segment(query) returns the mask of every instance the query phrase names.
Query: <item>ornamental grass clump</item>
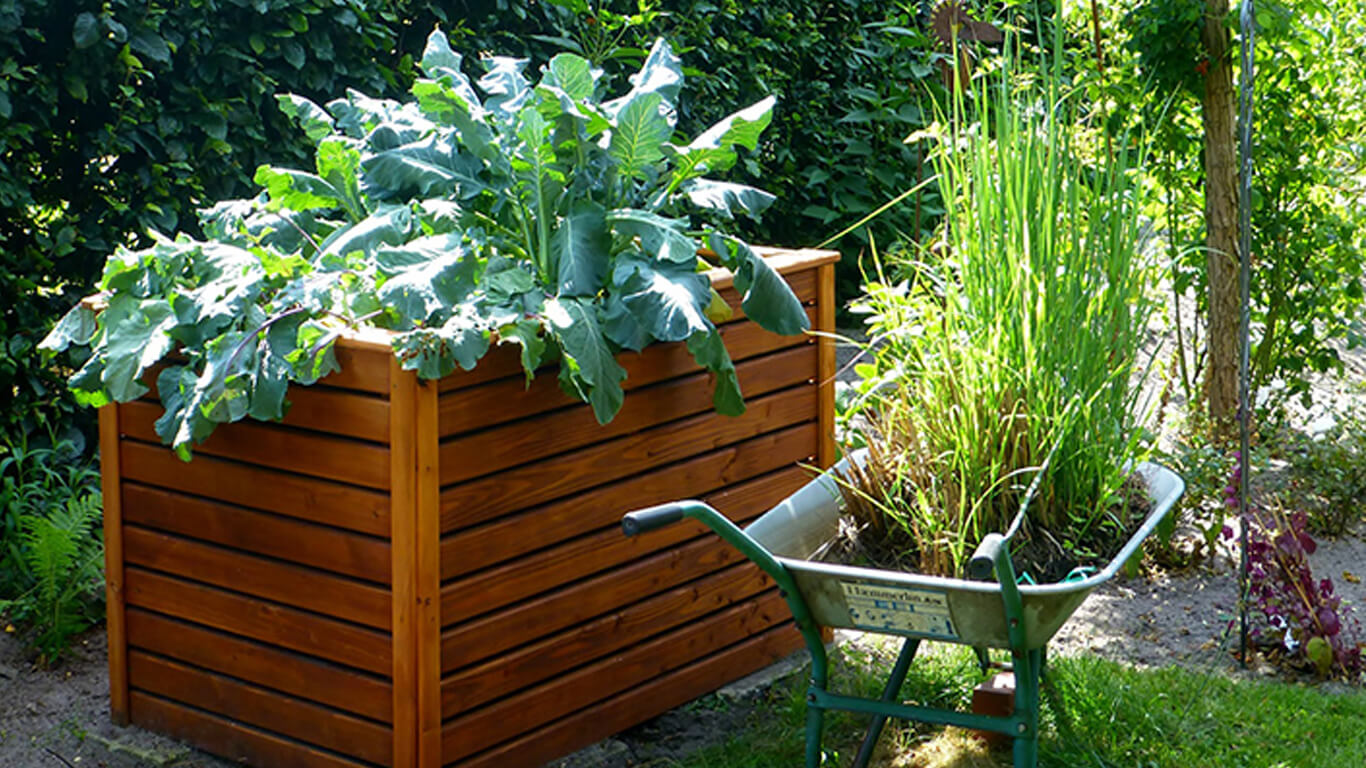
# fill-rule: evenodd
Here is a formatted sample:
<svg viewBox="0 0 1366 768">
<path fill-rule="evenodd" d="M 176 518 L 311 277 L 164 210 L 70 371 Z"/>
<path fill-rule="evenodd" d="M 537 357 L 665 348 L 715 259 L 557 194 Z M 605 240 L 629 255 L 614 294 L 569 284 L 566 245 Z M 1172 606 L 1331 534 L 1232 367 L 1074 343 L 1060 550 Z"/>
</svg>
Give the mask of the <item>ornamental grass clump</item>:
<svg viewBox="0 0 1366 768">
<path fill-rule="evenodd" d="M 1035 579 L 1057 578 L 1088 557 L 1116 550 L 1137 506 L 1127 489 L 1128 468 L 1141 454 L 1137 416 L 1143 334 L 1155 304 L 1149 292 L 1154 270 L 1143 251 L 1140 215 L 1145 203 L 1139 172 L 1143 158 L 1126 135 L 1105 142 L 1067 90 L 1058 60 L 1019 72 L 1008 53 L 999 69 L 956 93 L 933 133 L 932 159 L 946 208 L 941 240 L 880 264 L 856 310 L 867 314 L 872 362 L 860 365 L 852 443 L 869 446 L 869 462 L 853 475 L 845 494 L 851 512 L 873 530 L 884 530 L 919 571 L 957 575 L 984 534 L 1005 531 L 1022 502 L 1025 489 L 1051 454 L 1015 548 L 1032 554 Z M 1048 563 L 1067 565 L 1060 573 L 1049 573 Z"/>
</svg>

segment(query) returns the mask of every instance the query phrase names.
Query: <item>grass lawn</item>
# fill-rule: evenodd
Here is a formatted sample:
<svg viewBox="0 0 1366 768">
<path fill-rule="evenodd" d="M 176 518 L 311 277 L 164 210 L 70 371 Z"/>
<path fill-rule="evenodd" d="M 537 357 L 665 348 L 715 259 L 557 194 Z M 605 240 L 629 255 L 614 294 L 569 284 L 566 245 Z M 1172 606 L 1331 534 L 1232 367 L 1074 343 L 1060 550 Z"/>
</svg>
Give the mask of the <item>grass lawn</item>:
<svg viewBox="0 0 1366 768">
<path fill-rule="evenodd" d="M 1239 680 L 1174 668 L 1141 671 L 1089 656 L 1050 660 L 1051 691 L 1046 691 L 1040 765 L 1055 768 L 1191 768 L 1198 765 L 1226 768 L 1329 768 L 1366 765 L 1366 689 L 1333 686 L 1328 689 L 1273 680 Z M 687 768 L 791 768 L 802 765 L 805 679 L 800 675 L 774 687 L 751 721 L 749 729 L 678 764 Z M 891 723 L 873 764 L 881 767 L 970 768 L 1011 765 L 1008 753 L 989 757 L 974 740 L 952 731 Z M 943 646 L 916 662 L 902 692 L 905 699 L 936 706 L 967 708 L 972 687 L 981 679 L 970 651 Z M 892 661 L 887 655 L 845 651 L 831 678 L 847 692 L 875 696 Z M 862 719 L 851 715 L 828 715 L 824 747 L 829 754 L 828 765 L 848 765 L 862 736 Z"/>
</svg>

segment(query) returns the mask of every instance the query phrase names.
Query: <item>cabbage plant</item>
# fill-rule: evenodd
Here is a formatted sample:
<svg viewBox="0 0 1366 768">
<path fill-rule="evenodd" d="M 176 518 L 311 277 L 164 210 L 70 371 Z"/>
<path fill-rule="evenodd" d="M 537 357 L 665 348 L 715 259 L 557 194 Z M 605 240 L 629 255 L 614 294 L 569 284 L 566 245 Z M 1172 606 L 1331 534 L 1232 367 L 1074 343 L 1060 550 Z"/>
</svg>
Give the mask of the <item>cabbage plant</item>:
<svg viewBox="0 0 1366 768">
<path fill-rule="evenodd" d="M 430 380 L 473 368 L 493 345 L 517 344 L 528 380 L 545 364 L 557 362 L 563 390 L 590 403 L 599 422 L 608 422 L 622 407 L 624 371 L 616 355 L 657 341 L 685 343 L 699 364 L 715 375 L 714 407 L 731 416 L 744 410 L 736 372 L 713 321 L 728 312 L 704 274 L 709 265 L 730 268 L 746 315 L 776 334 L 799 334 L 808 324 L 803 308 L 781 277 L 742 241 L 693 220 L 756 216 L 775 198 L 762 190 L 709 178 L 735 165 L 738 146 L 752 150 L 771 117 L 772 97 L 735 113 L 690 140 L 674 138 L 683 75 L 679 60 L 664 41 L 657 41 L 625 94 L 603 99 L 602 73 L 581 57 L 566 52 L 551 59 L 532 82 L 524 59 L 490 57 L 476 82 L 439 29 L 430 36 L 408 101 L 377 99 L 352 91 L 322 107 L 297 95 L 280 96 L 279 104 L 317 145 L 314 169 L 261 167 L 254 176 L 262 191 L 251 199 L 222 202 L 200 213 L 204 239 L 159 236 L 146 249 L 120 249 L 109 258 L 101 278 L 102 309 L 73 308 L 43 344 L 48 350 L 88 343 L 93 352 L 69 385 L 92 406 L 142 397 L 149 369 L 176 353 L 155 379 L 164 410 L 156 431 L 184 457 L 221 422 L 283 417 L 289 382 L 312 383 L 338 369 L 332 345 L 340 335 L 364 325 L 393 330 L 393 350 L 405 367 Z"/>
</svg>

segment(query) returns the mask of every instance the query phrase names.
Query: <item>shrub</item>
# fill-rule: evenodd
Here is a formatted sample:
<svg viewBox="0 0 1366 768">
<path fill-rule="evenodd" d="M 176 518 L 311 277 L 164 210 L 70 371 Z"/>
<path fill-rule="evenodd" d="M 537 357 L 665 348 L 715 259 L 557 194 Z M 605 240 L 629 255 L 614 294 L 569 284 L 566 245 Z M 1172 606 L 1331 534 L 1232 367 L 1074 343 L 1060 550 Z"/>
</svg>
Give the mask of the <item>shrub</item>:
<svg viewBox="0 0 1366 768">
<path fill-rule="evenodd" d="M 24 627 L 27 642 L 49 663 L 61 657 L 72 637 L 102 618 L 103 586 L 103 549 L 100 531 L 101 502 L 98 487 L 99 475 L 69 443 L 59 443 L 53 448 L 30 448 L 24 444 L 11 444 L 0 464 L 0 613 Z"/>
</svg>

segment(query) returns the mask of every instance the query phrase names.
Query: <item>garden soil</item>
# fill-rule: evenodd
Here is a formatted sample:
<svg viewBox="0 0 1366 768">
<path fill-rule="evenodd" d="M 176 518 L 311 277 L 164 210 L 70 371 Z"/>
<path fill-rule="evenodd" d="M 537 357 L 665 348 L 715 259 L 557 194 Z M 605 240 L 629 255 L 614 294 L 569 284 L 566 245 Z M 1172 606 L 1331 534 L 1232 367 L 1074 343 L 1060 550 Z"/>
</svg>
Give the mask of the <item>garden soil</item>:
<svg viewBox="0 0 1366 768">
<path fill-rule="evenodd" d="M 136 727 L 122 728 L 109 722 L 106 651 L 102 626 L 77 639 L 70 657 L 51 669 L 38 668 L 14 633 L 0 630 L 0 768 L 153 768 L 170 765 L 185 768 L 226 768 L 232 764 Z M 1057 635 L 1050 649 L 1062 654 L 1091 654 L 1142 667 L 1177 665 L 1229 675 L 1271 676 L 1284 673 L 1264 663 L 1254 663 L 1249 670 L 1240 670 L 1233 655 L 1237 647 L 1235 565 L 1226 554 L 1188 572 L 1113 580 L 1094 593 Z M 726 742 L 772 706 L 764 697 L 761 682 L 732 688 L 675 710 L 551 765 L 557 768 L 615 768 L 663 766 L 709 745 Z M 1346 537 L 1323 541 L 1311 560 L 1316 578 L 1332 577 L 1344 602 L 1354 608 L 1358 623 L 1366 624 L 1366 524 L 1359 523 Z M 880 648 L 878 640 L 855 633 L 841 633 L 840 641 L 853 647 Z M 1366 381 L 1366 365 L 1354 358 L 1350 364 L 1354 380 Z M 799 654 L 784 670 L 790 676 L 798 668 Z M 1366 627 L 1354 628 L 1365 637 Z"/>
</svg>

